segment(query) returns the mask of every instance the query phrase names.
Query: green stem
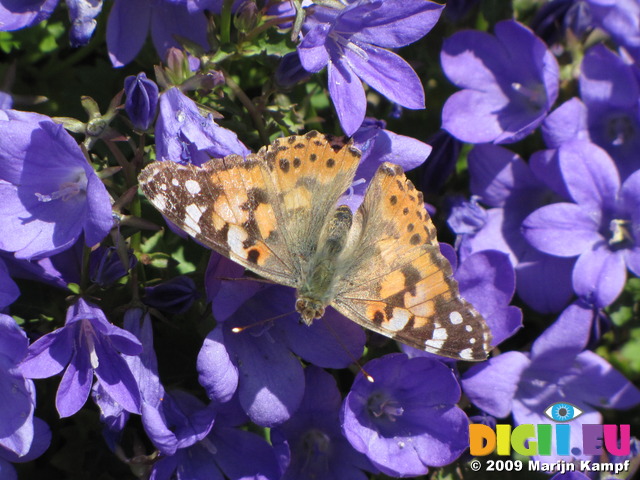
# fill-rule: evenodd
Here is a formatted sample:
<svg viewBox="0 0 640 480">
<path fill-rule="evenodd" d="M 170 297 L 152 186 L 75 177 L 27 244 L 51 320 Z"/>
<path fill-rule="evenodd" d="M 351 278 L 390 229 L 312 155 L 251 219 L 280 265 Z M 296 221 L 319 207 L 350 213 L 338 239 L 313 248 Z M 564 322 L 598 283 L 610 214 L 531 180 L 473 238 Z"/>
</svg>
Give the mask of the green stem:
<svg viewBox="0 0 640 480">
<path fill-rule="evenodd" d="M 91 251 L 91 248 L 85 245 L 83 248 L 83 254 L 81 270 L 80 289 L 80 294 L 83 295 L 86 291 L 90 285 L 89 272 L 89 263 Z"/>
<path fill-rule="evenodd" d="M 273 26 L 290 21 L 292 21 L 297 17 L 293 16 L 287 17 L 276 17 L 269 20 L 260 25 L 252 30 L 245 35 L 244 41 L 248 43 L 255 37 Z"/>
<path fill-rule="evenodd" d="M 231 40 L 230 37 L 232 10 L 232 6 L 235 0 L 224 0 L 221 16 L 220 35 L 222 44 L 230 43 Z"/>
</svg>

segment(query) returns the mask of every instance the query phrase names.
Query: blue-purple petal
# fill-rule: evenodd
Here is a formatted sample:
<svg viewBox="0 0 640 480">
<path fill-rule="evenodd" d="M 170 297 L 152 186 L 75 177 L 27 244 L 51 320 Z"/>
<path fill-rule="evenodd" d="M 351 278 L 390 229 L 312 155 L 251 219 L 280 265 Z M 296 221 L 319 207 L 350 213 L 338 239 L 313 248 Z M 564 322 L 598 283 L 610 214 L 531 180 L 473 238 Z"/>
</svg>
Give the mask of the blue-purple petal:
<svg viewBox="0 0 640 480">
<path fill-rule="evenodd" d="M 285 319 L 275 326 L 281 330 L 283 335 L 287 340 L 287 344 L 292 351 L 310 363 L 325 368 L 345 368 L 362 355 L 366 338 L 364 331 L 361 327 L 329 307 L 321 319 L 317 320 L 310 326 L 303 324 L 297 319 Z"/>
<path fill-rule="evenodd" d="M 81 409 L 88 399 L 92 384 L 93 378 L 93 370 L 91 366 L 89 352 L 81 351 L 74 354 L 60 382 L 56 397 L 56 407 L 61 418 L 71 416 Z"/>
<path fill-rule="evenodd" d="M 225 345 L 224 340 L 223 328 L 220 324 L 208 334 L 198 355 L 197 364 L 199 382 L 205 389 L 209 397 L 221 402 L 225 402 L 229 401 L 237 389 L 239 380 L 239 374 L 237 366 L 232 362 L 230 354 Z"/>
<path fill-rule="evenodd" d="M 184 4 L 163 1 L 154 3 L 153 6 L 147 7 L 151 9 L 151 32 L 153 43 L 161 59 L 165 59 L 169 48 L 173 47 L 180 48 L 180 45 L 176 39 L 176 36 L 183 37 L 199 45 L 204 49 L 208 49 L 207 32 L 207 19 L 203 11 L 190 12 Z"/>
<path fill-rule="evenodd" d="M 572 199 L 577 203 L 587 208 L 596 210 L 611 209 L 615 206 L 616 196 L 620 186 L 620 178 L 614 162 L 604 150 L 592 143 L 583 141 L 575 141 L 563 144 L 559 149 L 559 165 L 563 180 Z"/>
<path fill-rule="evenodd" d="M 330 30 L 330 25 L 326 24 L 319 24 L 308 30 L 298 48 L 298 53 L 301 65 L 306 71 L 314 73 L 318 72 L 328 64 L 329 60 L 329 54 L 325 44 L 327 40 L 327 36 Z"/>
<path fill-rule="evenodd" d="M 142 47 L 148 34 L 152 11 L 152 7 L 148 0 L 117 0 L 111 9 L 107 24 L 107 44 L 110 59 L 114 67 L 121 67 L 133 60 Z"/>
<path fill-rule="evenodd" d="M 424 89 L 418 76 L 409 64 L 401 57 L 394 53 L 368 44 L 363 49 L 364 55 L 350 50 L 345 51 L 344 56 L 351 69 L 364 81 L 370 86 L 392 101 L 406 108 L 413 109 L 421 109 L 425 107 Z M 385 74 L 393 71 L 393 75 Z"/>
<path fill-rule="evenodd" d="M 334 104 L 342 128 L 346 135 L 353 135 L 364 121 L 367 103 L 363 86 L 361 81 L 351 69 L 347 67 L 345 62 L 337 61 L 338 62 L 330 61 L 328 65 L 328 82 L 330 95 Z"/>
<path fill-rule="evenodd" d="M 580 255 L 574 268 L 572 281 L 574 290 L 579 296 L 596 305 L 603 308 L 613 303 L 623 290 L 626 279 L 626 269 L 624 251 L 613 252 L 602 245 L 593 249 L 589 249 Z"/>
<path fill-rule="evenodd" d="M 37 340 L 29 347 L 27 357 L 21 362 L 20 369 L 26 378 L 46 378 L 54 375 L 62 371 L 72 358 L 74 346 L 73 337 L 73 330 L 65 328 L 61 328 L 44 336 Z"/>
<path fill-rule="evenodd" d="M 586 211 L 579 205 L 568 203 L 557 203 L 542 207 L 530 214 L 524 221 L 522 227 L 524 236 L 530 244 L 542 252 L 554 255 L 568 257 L 576 256 L 589 249 L 596 244 L 603 241 L 603 237 L 599 234 L 599 218 L 594 218 L 593 213 Z"/>
<path fill-rule="evenodd" d="M 378 3 L 377 8 L 372 8 L 365 17 L 358 17 L 359 22 L 365 21 L 363 27 L 357 34 L 357 40 L 386 48 L 395 48 L 405 46 L 418 40 L 428 33 L 435 25 L 439 19 L 444 6 L 431 1 L 417 2 L 407 2 L 403 0 L 387 0 Z"/>
<path fill-rule="evenodd" d="M 526 355 L 516 351 L 510 351 L 494 357 L 483 363 L 472 367 L 463 375 L 461 382 L 464 392 L 475 405 L 491 415 L 501 418 L 508 416 L 512 409 L 512 401 L 518 389 L 518 384 L 525 369 L 529 366 L 530 362 Z M 488 384 L 492 388 L 487 388 Z"/>
</svg>

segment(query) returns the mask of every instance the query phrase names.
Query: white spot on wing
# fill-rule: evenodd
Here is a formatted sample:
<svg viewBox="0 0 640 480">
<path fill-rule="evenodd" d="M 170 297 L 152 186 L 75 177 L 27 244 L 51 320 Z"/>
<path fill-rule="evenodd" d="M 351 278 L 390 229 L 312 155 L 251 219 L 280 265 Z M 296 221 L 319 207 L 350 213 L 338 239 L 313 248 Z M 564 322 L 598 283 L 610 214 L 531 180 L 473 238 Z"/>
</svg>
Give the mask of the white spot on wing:
<svg viewBox="0 0 640 480">
<path fill-rule="evenodd" d="M 198 206 L 194 204 L 190 204 L 185 208 L 187 215 L 184 220 L 184 225 L 196 233 L 201 233 L 201 230 L 199 226 L 199 221 L 202 214 L 202 210 Z"/>
<path fill-rule="evenodd" d="M 165 195 L 157 193 L 152 199 L 152 203 L 156 206 L 156 208 L 162 212 L 166 211 L 167 207 L 167 198 Z"/>
<path fill-rule="evenodd" d="M 456 325 L 462 323 L 463 319 L 461 314 L 456 311 L 454 311 L 449 314 L 449 319 L 452 324 Z"/>
<path fill-rule="evenodd" d="M 440 350 L 444 344 L 444 340 L 441 340 L 429 339 L 425 341 L 425 346 L 430 347 L 433 349 Z"/>
<path fill-rule="evenodd" d="M 159 188 L 163 191 L 166 191 L 168 187 L 167 186 L 165 183 L 161 183 Z"/>
<path fill-rule="evenodd" d="M 473 329 L 471 325 L 467 325 L 466 324 L 465 329 L 467 332 L 471 332 Z"/>
<path fill-rule="evenodd" d="M 460 351 L 460 356 L 462 359 L 469 360 L 473 359 L 473 353 L 471 348 L 467 348 Z"/>
<path fill-rule="evenodd" d="M 410 315 L 407 310 L 395 308 L 392 313 L 392 317 L 389 322 L 384 325 L 387 329 L 394 331 L 398 331 L 404 328 L 409 321 Z"/>
<path fill-rule="evenodd" d="M 200 184 L 197 181 L 190 179 L 185 182 L 185 187 L 190 194 L 194 195 L 198 194 L 201 190 Z"/>
<path fill-rule="evenodd" d="M 433 339 L 436 340 L 446 340 L 448 337 L 447 330 L 444 328 L 438 328 L 434 330 L 433 335 Z"/>
<path fill-rule="evenodd" d="M 171 181 L 172 185 L 177 186 L 179 185 L 179 181 L 175 178 L 174 177 Z"/>
<path fill-rule="evenodd" d="M 246 258 L 246 255 L 243 243 L 247 238 L 247 231 L 237 225 L 230 225 L 228 232 L 227 237 L 228 244 L 231 251 L 243 258 Z"/>
</svg>

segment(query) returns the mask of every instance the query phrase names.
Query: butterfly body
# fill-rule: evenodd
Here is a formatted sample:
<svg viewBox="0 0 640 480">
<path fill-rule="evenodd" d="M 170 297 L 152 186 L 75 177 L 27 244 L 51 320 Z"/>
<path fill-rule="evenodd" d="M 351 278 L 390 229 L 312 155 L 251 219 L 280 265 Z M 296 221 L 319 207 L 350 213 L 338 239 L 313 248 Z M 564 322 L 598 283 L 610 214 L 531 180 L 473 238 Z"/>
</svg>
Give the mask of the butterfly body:
<svg viewBox="0 0 640 480">
<path fill-rule="evenodd" d="M 297 289 L 296 309 L 306 325 L 321 317 L 328 305 L 362 326 L 420 349 L 462 360 L 483 360 L 490 349 L 490 332 L 482 316 L 460 296 L 449 263 L 440 253 L 434 227 L 425 209 L 422 196 L 405 176 L 400 167 L 389 163 L 382 164 L 370 183 L 361 206 L 354 213 L 345 205 L 336 207 L 341 196 L 351 186 L 361 154 L 350 145 L 342 145 L 315 131 L 304 135 L 275 140 L 273 144 L 244 159 L 238 156 L 214 159 L 199 167 L 166 161 L 153 163 L 145 168 L 139 178 L 142 191 L 165 216 L 199 241 L 265 278 Z"/>
<path fill-rule="evenodd" d="M 336 209 L 333 215 L 326 224 L 316 251 L 309 262 L 307 272 L 301 277 L 305 280 L 297 291 L 296 309 L 301 315 L 302 320 L 309 326 L 314 319 L 322 318 L 325 309 L 333 300 L 335 296 L 334 291 L 336 282 L 340 275 L 340 258 L 343 251 L 352 222 L 353 215 L 348 206 L 342 205 Z"/>
</svg>

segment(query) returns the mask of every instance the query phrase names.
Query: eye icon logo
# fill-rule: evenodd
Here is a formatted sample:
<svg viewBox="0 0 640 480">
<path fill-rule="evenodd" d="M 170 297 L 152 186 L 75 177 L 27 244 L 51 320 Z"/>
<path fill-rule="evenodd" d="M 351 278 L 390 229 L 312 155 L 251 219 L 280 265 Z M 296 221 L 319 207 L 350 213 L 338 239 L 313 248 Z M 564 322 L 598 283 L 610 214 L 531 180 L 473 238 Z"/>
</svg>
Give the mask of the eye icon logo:
<svg viewBox="0 0 640 480">
<path fill-rule="evenodd" d="M 571 404 L 564 402 L 558 402 L 549 406 L 544 412 L 547 417 L 557 422 L 568 422 L 573 420 L 581 415 L 583 411 L 577 407 Z"/>
</svg>

